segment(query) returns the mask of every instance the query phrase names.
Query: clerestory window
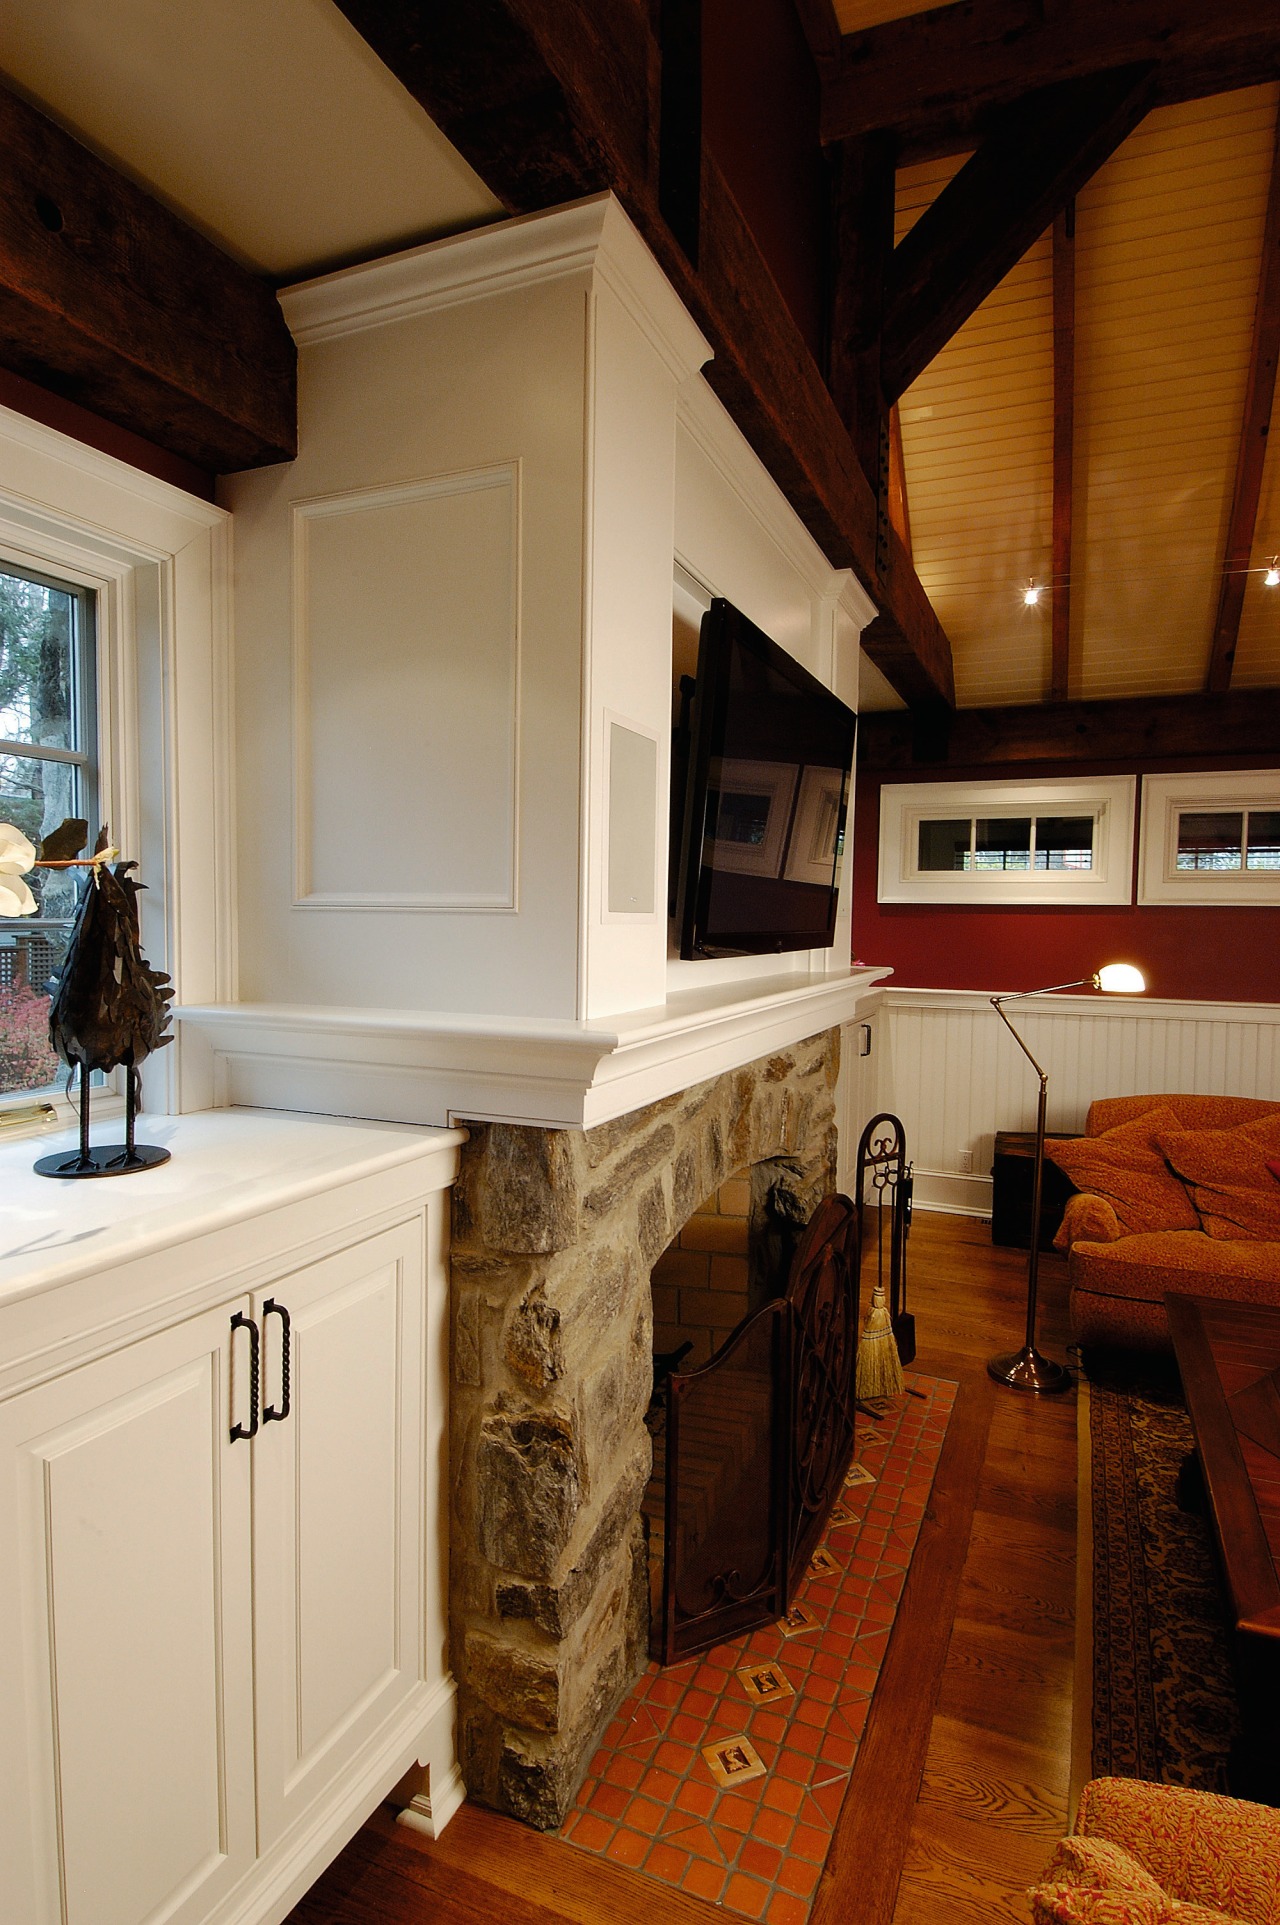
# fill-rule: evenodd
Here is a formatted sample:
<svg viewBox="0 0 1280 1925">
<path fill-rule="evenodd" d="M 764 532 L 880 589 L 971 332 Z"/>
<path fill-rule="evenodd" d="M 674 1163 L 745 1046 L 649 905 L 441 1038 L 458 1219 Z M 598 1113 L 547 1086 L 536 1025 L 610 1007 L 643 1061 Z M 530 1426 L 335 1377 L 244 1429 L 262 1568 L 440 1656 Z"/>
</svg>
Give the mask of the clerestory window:
<svg viewBox="0 0 1280 1925">
<path fill-rule="evenodd" d="M 1144 777 L 1140 901 L 1152 905 L 1183 903 L 1270 906 L 1280 905 L 1280 770 L 1268 769 Z"/>
<path fill-rule="evenodd" d="M 881 791 L 879 901 L 889 903 L 1123 903 L 1131 900 L 1135 778 L 1067 778 L 1040 782 L 884 784 Z"/>
</svg>

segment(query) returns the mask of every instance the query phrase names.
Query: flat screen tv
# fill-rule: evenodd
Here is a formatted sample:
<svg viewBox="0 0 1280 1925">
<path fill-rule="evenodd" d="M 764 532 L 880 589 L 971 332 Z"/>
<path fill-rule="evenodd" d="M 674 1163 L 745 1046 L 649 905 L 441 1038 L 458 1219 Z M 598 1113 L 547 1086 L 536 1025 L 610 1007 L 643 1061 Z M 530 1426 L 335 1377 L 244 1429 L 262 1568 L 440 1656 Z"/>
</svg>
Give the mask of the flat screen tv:
<svg viewBox="0 0 1280 1925">
<path fill-rule="evenodd" d="M 676 908 L 680 956 L 689 959 L 827 948 L 833 939 L 856 716 L 847 706 L 725 599 L 716 598 L 702 620 L 691 719 Z"/>
</svg>

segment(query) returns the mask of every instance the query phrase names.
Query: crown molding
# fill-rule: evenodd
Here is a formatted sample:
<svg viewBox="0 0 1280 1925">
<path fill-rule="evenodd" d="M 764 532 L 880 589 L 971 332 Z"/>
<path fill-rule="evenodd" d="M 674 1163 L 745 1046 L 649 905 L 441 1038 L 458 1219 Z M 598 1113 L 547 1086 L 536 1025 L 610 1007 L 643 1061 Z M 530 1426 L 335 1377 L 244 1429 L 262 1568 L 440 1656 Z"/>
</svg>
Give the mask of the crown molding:
<svg viewBox="0 0 1280 1925">
<path fill-rule="evenodd" d="M 614 194 L 604 192 L 550 211 L 517 217 L 294 285 L 278 295 L 287 324 L 300 349 L 441 310 L 578 275 L 595 274 L 615 292 L 678 381 L 684 381 L 709 359 L 712 351 Z"/>
</svg>

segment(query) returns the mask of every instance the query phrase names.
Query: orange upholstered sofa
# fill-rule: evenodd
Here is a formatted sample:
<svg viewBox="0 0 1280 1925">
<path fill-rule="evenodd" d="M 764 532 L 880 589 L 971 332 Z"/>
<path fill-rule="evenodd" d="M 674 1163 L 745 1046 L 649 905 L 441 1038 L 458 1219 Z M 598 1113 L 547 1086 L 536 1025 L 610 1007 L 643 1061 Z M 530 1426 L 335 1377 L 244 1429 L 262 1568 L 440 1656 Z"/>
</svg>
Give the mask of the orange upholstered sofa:
<svg viewBox="0 0 1280 1925">
<path fill-rule="evenodd" d="M 1176 1925 L 1273 1925 L 1280 1916 L 1280 1811 L 1198 1790 L 1134 1780 L 1099 1778 L 1084 1786 L 1072 1836 L 1064 1841 L 1030 1898 L 1035 1925 Z"/>
<path fill-rule="evenodd" d="M 1199 1214 L 1194 1200 L 1205 1193 L 1176 1180 L 1174 1171 L 1148 1148 L 1147 1155 L 1158 1166 L 1136 1220 L 1153 1226 L 1134 1233 L 1127 1231 L 1111 1202 L 1085 1188 L 1069 1199 L 1057 1243 L 1069 1252 L 1072 1324 L 1076 1342 L 1163 1350 L 1170 1342 L 1163 1298 L 1168 1291 L 1280 1305 L 1280 1234 L 1273 1241 Z M 1255 1099 L 1180 1095 L 1146 1095 L 1094 1101 L 1088 1113 L 1085 1139 L 1078 1140 L 1077 1164 L 1088 1161 L 1088 1141 L 1130 1125 L 1141 1135 L 1140 1120 L 1159 1110 L 1168 1120 L 1158 1127 L 1184 1131 L 1262 1131 L 1269 1151 L 1278 1147 L 1264 1118 L 1280 1126 L 1280 1104 Z M 1070 1145 L 1052 1144 L 1048 1152 L 1076 1182 Z M 1263 1175 L 1264 1187 L 1275 1181 L 1275 1220 L 1280 1226 L 1280 1180 Z M 1273 1207 L 1265 1194 L 1258 1202 L 1264 1214 Z M 1251 1142 L 1250 1153 L 1255 1162 L 1261 1151 Z"/>
</svg>

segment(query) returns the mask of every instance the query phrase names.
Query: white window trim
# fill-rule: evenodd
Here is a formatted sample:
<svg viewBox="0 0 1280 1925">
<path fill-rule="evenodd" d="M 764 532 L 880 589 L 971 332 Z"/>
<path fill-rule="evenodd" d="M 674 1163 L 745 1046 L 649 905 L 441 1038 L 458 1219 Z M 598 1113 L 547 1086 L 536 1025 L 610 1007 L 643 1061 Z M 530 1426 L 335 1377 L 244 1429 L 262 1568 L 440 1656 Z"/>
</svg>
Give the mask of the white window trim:
<svg viewBox="0 0 1280 1925">
<path fill-rule="evenodd" d="M 1132 897 L 1133 836 L 1136 795 L 1136 776 L 1073 778 L 1029 782 L 884 784 L 881 789 L 878 901 L 891 904 L 1068 905 L 1130 904 Z M 965 816 L 1010 817 L 1047 814 L 1093 815 L 1096 824 L 1093 867 L 1082 871 L 922 872 L 918 866 L 918 831 L 921 820 Z"/>
<path fill-rule="evenodd" d="M 140 865 L 142 938 L 148 959 L 173 977 L 175 1002 L 227 1001 L 236 997 L 232 694 L 230 640 L 230 518 L 226 512 L 7 409 L 0 408 L 0 555 L 13 563 L 79 583 L 97 595 L 99 807 L 117 845 Z M 183 1098 L 179 1043 L 150 1058 L 143 1072 L 143 1106 L 162 1113 L 203 1106 L 209 1099 L 201 1088 Z M 36 1100 L 28 1091 L 3 1100 L 12 1107 Z"/>
<path fill-rule="evenodd" d="M 1280 907 L 1280 871 L 1180 871 L 1176 868 L 1178 815 L 1187 810 L 1280 809 L 1280 768 L 1169 775 L 1149 775 L 1143 777 L 1139 869 L 1139 903 L 1145 906 L 1204 904 Z"/>
</svg>

